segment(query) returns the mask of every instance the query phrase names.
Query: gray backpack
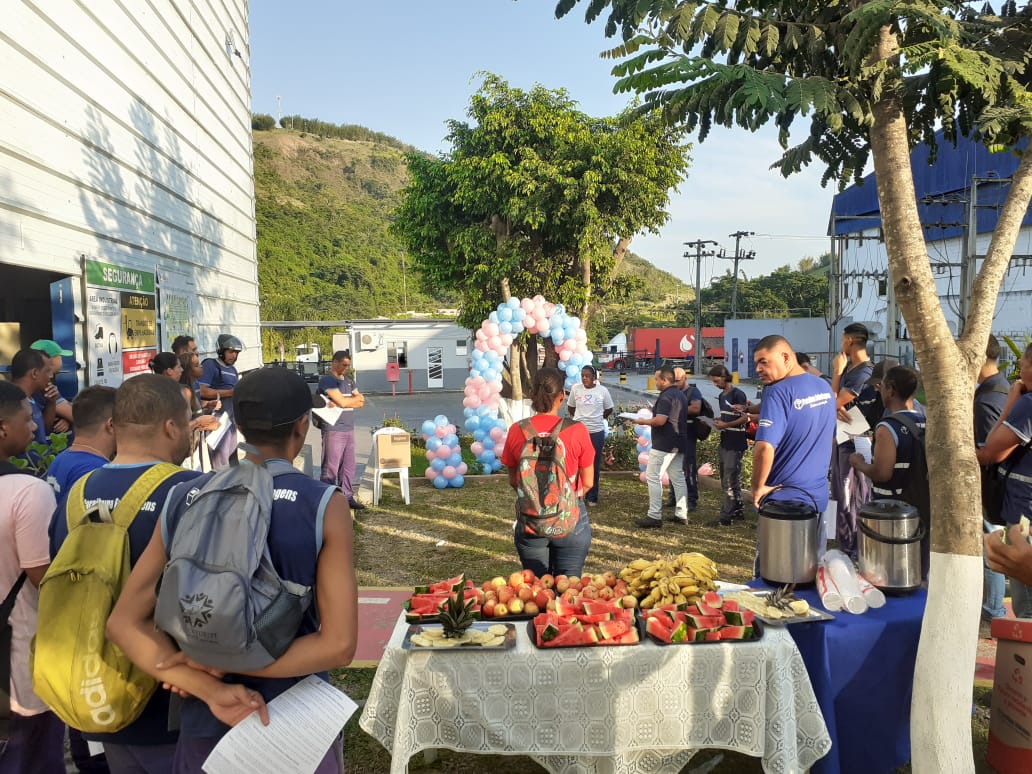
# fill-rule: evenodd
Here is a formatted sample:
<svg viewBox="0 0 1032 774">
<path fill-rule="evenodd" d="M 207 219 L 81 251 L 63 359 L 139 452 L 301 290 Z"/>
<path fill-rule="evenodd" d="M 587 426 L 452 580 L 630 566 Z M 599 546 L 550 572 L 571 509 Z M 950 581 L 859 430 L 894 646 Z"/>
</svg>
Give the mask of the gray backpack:
<svg viewBox="0 0 1032 774">
<path fill-rule="evenodd" d="M 312 588 L 282 580 L 272 564 L 267 543 L 273 499 L 274 476 L 266 467 L 243 462 L 216 472 L 184 506 L 168 548 L 169 559 L 159 585 L 155 613 L 156 626 L 170 635 L 187 656 L 205 665 L 234 672 L 259 670 L 281 656 L 295 638 L 312 598 Z M 295 471 L 286 465 L 276 476 Z"/>
</svg>

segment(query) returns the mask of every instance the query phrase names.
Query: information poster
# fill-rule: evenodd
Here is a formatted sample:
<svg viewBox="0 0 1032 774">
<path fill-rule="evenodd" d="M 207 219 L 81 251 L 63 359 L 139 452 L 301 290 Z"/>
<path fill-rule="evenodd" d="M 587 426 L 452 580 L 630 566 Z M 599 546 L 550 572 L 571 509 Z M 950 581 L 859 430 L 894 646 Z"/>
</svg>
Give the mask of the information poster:
<svg viewBox="0 0 1032 774">
<path fill-rule="evenodd" d="M 86 307 L 89 383 L 117 386 L 127 377 L 149 371 L 148 364 L 157 352 L 157 333 L 154 273 L 147 271 L 86 259 L 84 269 L 86 280 Z"/>
<path fill-rule="evenodd" d="M 159 274 L 159 289 L 158 296 L 160 317 L 163 332 L 161 349 L 170 350 L 172 341 L 179 335 L 188 335 L 197 336 L 196 323 L 198 316 L 195 308 L 196 288 L 194 281 L 188 276 L 175 272 L 161 270 Z"/>
</svg>

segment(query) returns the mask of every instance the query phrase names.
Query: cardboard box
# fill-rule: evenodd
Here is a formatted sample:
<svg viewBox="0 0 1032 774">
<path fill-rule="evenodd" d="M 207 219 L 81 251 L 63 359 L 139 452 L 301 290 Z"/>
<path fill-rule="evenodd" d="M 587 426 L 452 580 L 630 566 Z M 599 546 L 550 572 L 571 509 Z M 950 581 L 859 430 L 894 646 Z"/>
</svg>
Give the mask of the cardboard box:
<svg viewBox="0 0 1032 774">
<path fill-rule="evenodd" d="M 991 631 L 998 640 L 992 699 L 987 761 L 999 774 L 1023 774 L 1032 770 L 1032 619 L 997 618 L 993 621 Z"/>
<path fill-rule="evenodd" d="M 409 433 L 400 430 L 396 432 L 376 434 L 376 468 L 408 468 L 411 464 L 411 441 Z"/>
</svg>

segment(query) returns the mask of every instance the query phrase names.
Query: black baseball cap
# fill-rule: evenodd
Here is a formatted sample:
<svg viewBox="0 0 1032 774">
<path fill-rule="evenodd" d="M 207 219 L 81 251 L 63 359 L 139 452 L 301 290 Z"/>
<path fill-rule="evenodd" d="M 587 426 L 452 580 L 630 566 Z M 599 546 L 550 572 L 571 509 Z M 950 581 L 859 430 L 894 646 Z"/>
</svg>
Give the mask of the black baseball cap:
<svg viewBox="0 0 1032 774">
<path fill-rule="evenodd" d="M 294 371 L 286 368 L 271 366 L 246 373 L 235 387 L 233 397 L 235 418 L 242 430 L 268 430 L 295 422 L 314 407 L 322 407 L 324 402 L 313 394 L 308 384 Z"/>
</svg>

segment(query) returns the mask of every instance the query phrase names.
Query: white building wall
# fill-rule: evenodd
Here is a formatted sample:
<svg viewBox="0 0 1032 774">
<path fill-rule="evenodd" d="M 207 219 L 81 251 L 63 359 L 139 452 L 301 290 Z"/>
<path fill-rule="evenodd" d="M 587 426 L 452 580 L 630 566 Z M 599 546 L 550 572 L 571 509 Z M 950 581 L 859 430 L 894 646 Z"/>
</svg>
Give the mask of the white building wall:
<svg viewBox="0 0 1032 774">
<path fill-rule="evenodd" d="M 883 342 L 888 329 L 886 289 L 879 276 L 887 271 L 887 256 L 884 243 L 879 241 L 877 231 L 867 231 L 862 241 L 855 235 L 850 235 L 844 246 L 841 263 L 842 319 L 837 327 L 838 331 L 851 321 L 876 322 L 881 326 L 876 340 Z M 1032 261 L 1014 259 L 1011 264 L 1000 287 L 992 329 L 997 336 L 1007 335 L 1021 342 L 1032 332 Z M 958 312 L 962 239 L 954 238 L 927 243 L 929 258 L 946 319 L 954 333 L 958 334 Z M 1014 255 L 1032 255 L 1032 228 L 1021 229 L 1014 250 Z M 912 350 L 906 325 L 900 314 L 897 320 L 901 351 L 905 361 Z M 991 233 L 978 236 L 977 253 L 983 256 L 990 245 Z M 977 269 L 981 269 L 982 261 L 977 261 Z"/>
<path fill-rule="evenodd" d="M 826 354 L 828 347 L 828 328 L 824 317 L 811 318 L 729 319 L 725 321 L 724 348 L 728 354 L 727 367 L 733 372 L 737 371 L 742 378 L 755 377 L 752 344 L 769 335 L 780 335 L 788 341 L 795 351 L 809 354 L 815 366 L 826 371 Z"/>
<path fill-rule="evenodd" d="M 197 293 L 195 334 L 203 351 L 213 351 L 216 335 L 228 329 L 241 338 L 248 349 L 239 357 L 242 369 L 261 365 L 251 145 L 247 0 L 205 0 L 123 4 L 110 0 L 89 2 L 12 0 L 5 2 L 0 35 L 0 251 L 0 263 L 76 277 L 81 276 L 82 256 L 166 274 L 172 272 L 192 278 Z M 180 331 L 164 331 L 164 345 Z"/>
</svg>

